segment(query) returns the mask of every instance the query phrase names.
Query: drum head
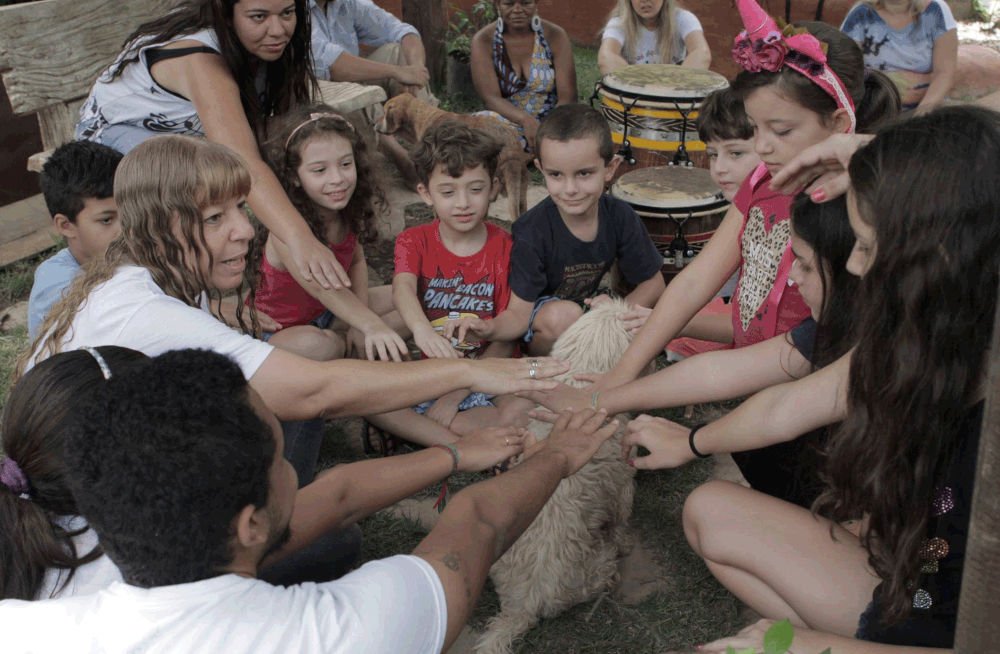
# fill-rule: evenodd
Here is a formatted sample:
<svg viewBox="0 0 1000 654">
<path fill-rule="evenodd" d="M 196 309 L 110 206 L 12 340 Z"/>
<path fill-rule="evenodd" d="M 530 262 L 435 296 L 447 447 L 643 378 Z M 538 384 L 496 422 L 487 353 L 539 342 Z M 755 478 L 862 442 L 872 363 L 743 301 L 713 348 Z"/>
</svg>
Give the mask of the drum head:
<svg viewBox="0 0 1000 654">
<path fill-rule="evenodd" d="M 690 167 L 663 166 L 636 170 L 625 174 L 616 181 L 611 190 L 612 195 L 627 202 L 641 215 L 667 216 L 672 215 L 678 216 L 685 215 L 697 216 L 716 213 L 725 208 L 729 203 L 724 197 L 721 190 L 712 180 L 708 170 Z"/>
<path fill-rule="evenodd" d="M 712 92 L 729 87 L 725 77 L 715 72 L 666 64 L 641 64 L 623 67 L 604 76 L 601 84 L 610 91 L 630 95 L 686 102 L 699 102 Z"/>
</svg>

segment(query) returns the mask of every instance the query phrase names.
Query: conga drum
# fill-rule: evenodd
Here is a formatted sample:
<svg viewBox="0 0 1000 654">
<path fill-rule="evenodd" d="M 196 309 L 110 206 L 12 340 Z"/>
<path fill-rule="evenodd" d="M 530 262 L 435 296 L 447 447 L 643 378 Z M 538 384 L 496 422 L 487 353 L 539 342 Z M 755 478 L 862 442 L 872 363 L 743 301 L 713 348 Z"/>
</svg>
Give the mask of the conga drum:
<svg viewBox="0 0 1000 654">
<path fill-rule="evenodd" d="M 710 71 L 665 64 L 642 64 L 625 67 L 608 74 L 596 85 L 593 100 L 600 99 L 600 108 L 610 124 L 613 138 L 623 158 L 618 175 L 640 168 L 667 165 L 695 166 L 708 169 L 705 144 L 699 140 L 695 124 L 700 104 L 711 92 L 728 87 L 728 82 L 722 75 Z"/>
<path fill-rule="evenodd" d="M 636 170 L 625 174 L 613 184 L 611 194 L 629 203 L 644 223 L 654 243 L 663 256 L 662 274 L 667 283 L 697 255 L 721 223 L 729 206 L 721 190 L 712 180 L 708 170 L 692 167 L 664 166 Z M 631 291 L 625 280 L 616 274 L 613 279 L 615 291 L 624 296 Z"/>
</svg>

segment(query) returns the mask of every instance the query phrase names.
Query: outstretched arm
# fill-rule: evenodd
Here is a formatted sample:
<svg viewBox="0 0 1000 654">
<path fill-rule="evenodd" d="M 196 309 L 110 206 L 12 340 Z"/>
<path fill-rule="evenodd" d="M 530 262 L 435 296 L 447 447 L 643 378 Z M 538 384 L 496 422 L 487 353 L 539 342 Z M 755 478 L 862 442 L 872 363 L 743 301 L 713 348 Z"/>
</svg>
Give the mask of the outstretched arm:
<svg viewBox="0 0 1000 654">
<path fill-rule="evenodd" d="M 791 440 L 800 435 L 843 419 L 846 413 L 847 397 L 847 384 L 851 352 L 832 364 L 802 379 L 772 387 L 755 395 L 727 415 L 702 427 L 696 432 L 695 447 L 703 454 L 726 453 L 754 449 Z M 649 450 L 651 455 L 634 460 L 636 468 L 653 469 L 679 466 L 695 458 L 689 443 L 690 429 L 664 419 L 642 415 L 628 424 L 622 448 L 640 445 Z"/>
<path fill-rule="evenodd" d="M 261 158 L 255 136 L 244 114 L 236 82 L 218 54 L 196 53 L 155 63 L 151 71 L 156 81 L 169 90 L 190 99 L 201 121 L 208 140 L 228 147 L 242 156 L 251 174 L 252 185 L 248 201 L 255 214 L 274 235 L 288 246 L 292 254 L 290 263 L 299 269 L 303 278 L 314 279 L 325 288 L 337 288 L 350 285 L 350 280 L 330 249 L 316 239 L 304 219 L 289 200 L 276 176 Z"/>
<path fill-rule="evenodd" d="M 602 443 L 613 435 L 618 425 L 614 422 L 603 425 L 607 413 L 587 410 L 576 414 L 566 413 L 560 417 L 550 435 L 525 463 L 498 477 L 467 487 L 452 499 L 436 526 L 414 551 L 414 555 L 425 559 L 437 572 L 445 592 L 448 622 L 444 650 L 452 644 L 467 621 L 478 599 L 491 566 L 530 525 L 562 479 L 576 472 L 592 457 Z"/>
<path fill-rule="evenodd" d="M 616 39 L 608 37 L 602 39 L 598 54 L 598 66 L 601 73 L 605 75 L 616 70 L 629 65 L 628 61 L 621 55 L 622 47 L 622 43 Z"/>
<path fill-rule="evenodd" d="M 684 39 L 687 55 L 681 65 L 684 67 L 694 68 L 707 70 L 711 63 L 711 51 L 702 30 L 697 30 L 688 34 Z"/>
</svg>

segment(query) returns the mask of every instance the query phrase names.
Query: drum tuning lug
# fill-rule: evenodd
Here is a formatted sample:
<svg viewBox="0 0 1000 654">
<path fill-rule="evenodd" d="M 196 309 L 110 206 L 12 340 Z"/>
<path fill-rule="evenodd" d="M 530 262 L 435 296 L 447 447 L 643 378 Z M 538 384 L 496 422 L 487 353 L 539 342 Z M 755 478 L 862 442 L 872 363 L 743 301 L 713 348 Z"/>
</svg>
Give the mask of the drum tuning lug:
<svg viewBox="0 0 1000 654">
<path fill-rule="evenodd" d="M 631 166 L 635 166 L 637 162 L 636 159 L 632 158 L 629 158 L 628 160 L 628 164 Z"/>
</svg>

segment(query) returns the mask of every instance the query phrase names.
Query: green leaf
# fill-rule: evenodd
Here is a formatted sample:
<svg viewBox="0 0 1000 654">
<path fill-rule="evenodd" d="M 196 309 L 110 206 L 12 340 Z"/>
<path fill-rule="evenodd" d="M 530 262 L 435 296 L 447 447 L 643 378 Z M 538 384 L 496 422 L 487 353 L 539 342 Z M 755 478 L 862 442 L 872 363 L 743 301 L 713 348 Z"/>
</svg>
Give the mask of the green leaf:
<svg viewBox="0 0 1000 654">
<path fill-rule="evenodd" d="M 733 647 L 729 646 L 728 648 L 727 646 L 727 654 L 737 654 L 736 650 Z"/>
<path fill-rule="evenodd" d="M 764 654 L 783 654 L 788 651 L 792 643 L 794 632 L 791 622 L 787 619 L 773 624 L 766 632 L 763 640 Z"/>
</svg>

